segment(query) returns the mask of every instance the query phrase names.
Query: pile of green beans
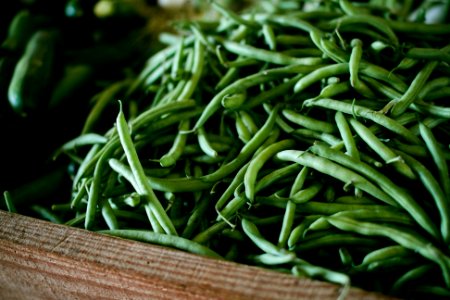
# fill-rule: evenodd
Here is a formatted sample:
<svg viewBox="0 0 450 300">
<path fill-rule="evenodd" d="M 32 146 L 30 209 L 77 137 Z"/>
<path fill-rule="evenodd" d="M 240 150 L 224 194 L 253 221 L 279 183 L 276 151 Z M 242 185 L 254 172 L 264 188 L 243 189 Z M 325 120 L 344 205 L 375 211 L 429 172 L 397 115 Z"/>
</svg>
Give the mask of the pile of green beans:
<svg viewBox="0 0 450 300">
<path fill-rule="evenodd" d="M 449 88 L 450 23 L 428 24 L 425 7 L 416 1 L 361 1 L 262 1 L 259 5 L 239 14 L 212 1 L 218 18 L 174 23 L 178 33 L 160 35 L 167 47 L 150 57 L 140 73 L 106 88 L 89 114 L 82 134 L 58 150 L 71 158 L 76 167 L 72 177 L 71 201 L 53 205 L 55 212 L 67 224 L 115 236 L 164 245 L 203 255 L 240 262 L 336 283 L 343 286 L 342 297 L 349 286 L 410 298 L 450 297 L 450 181 L 448 172 L 450 119 Z M 105 104 L 116 107 L 117 119 L 105 133 L 94 122 L 102 119 Z M 414 20 L 407 17 L 419 9 Z M 449 11 L 443 1 L 442 12 Z"/>
</svg>

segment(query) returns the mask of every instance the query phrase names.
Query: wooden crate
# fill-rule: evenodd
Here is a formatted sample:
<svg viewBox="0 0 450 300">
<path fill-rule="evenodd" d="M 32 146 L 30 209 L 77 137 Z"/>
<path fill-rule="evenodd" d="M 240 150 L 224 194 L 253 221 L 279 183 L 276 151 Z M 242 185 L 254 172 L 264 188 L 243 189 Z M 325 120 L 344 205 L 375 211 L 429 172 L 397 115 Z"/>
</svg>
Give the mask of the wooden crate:
<svg viewBox="0 0 450 300">
<path fill-rule="evenodd" d="M 0 211 L 0 299 L 166 299 L 337 299 L 341 292 L 341 286 L 315 280 L 303 279 L 257 267 L 212 259 L 159 246 L 117 238 L 67 226 L 59 225 L 25 216 Z M 394 299 L 383 295 L 367 292 L 357 288 L 352 288 L 345 299 Z"/>
</svg>

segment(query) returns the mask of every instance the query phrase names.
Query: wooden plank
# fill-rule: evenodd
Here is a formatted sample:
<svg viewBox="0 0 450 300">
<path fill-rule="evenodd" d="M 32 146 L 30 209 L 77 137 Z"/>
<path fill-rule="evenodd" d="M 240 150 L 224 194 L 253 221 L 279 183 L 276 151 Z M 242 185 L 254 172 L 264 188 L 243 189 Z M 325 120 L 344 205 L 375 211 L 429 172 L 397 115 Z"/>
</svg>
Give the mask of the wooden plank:
<svg viewBox="0 0 450 300">
<path fill-rule="evenodd" d="M 0 299 L 7 299 L 335 299 L 340 295 L 341 287 L 320 281 L 297 278 L 261 268 L 207 258 L 163 247 L 121 239 L 66 226 L 58 225 L 24 216 L 0 211 Z M 370 293 L 353 287 L 346 299 L 393 299 L 382 295 Z"/>
</svg>

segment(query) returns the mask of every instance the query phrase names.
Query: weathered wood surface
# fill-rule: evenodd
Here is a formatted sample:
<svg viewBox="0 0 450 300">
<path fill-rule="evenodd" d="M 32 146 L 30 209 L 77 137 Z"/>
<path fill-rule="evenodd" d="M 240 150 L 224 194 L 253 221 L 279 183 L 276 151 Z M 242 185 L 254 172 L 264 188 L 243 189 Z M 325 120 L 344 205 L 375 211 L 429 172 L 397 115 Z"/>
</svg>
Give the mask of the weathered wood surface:
<svg viewBox="0 0 450 300">
<path fill-rule="evenodd" d="M 319 281 L 300 279 L 260 268 L 206 258 L 183 252 L 158 246 L 116 238 L 66 226 L 58 225 L 24 216 L 0 211 L 0 299 L 157 299 L 323 299 L 336 299 L 341 291 L 339 286 Z M 352 288 L 346 299 L 388 299 L 387 297 Z"/>
</svg>

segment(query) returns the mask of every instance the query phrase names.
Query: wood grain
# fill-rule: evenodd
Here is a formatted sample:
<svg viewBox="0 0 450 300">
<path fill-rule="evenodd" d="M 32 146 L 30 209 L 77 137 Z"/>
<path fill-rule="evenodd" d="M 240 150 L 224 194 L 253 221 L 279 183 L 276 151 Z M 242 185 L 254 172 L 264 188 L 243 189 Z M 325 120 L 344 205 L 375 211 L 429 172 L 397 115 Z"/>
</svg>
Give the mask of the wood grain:
<svg viewBox="0 0 450 300">
<path fill-rule="evenodd" d="M 24 216 L 0 211 L 0 299 L 168 299 L 332 299 L 336 299 L 340 293 L 340 286 L 313 280 L 301 279 L 260 268 L 206 258 L 176 250 L 148 244 L 121 239 L 66 226 L 58 225 Z M 393 299 L 382 295 L 370 293 L 353 287 L 346 299 Z"/>
</svg>

